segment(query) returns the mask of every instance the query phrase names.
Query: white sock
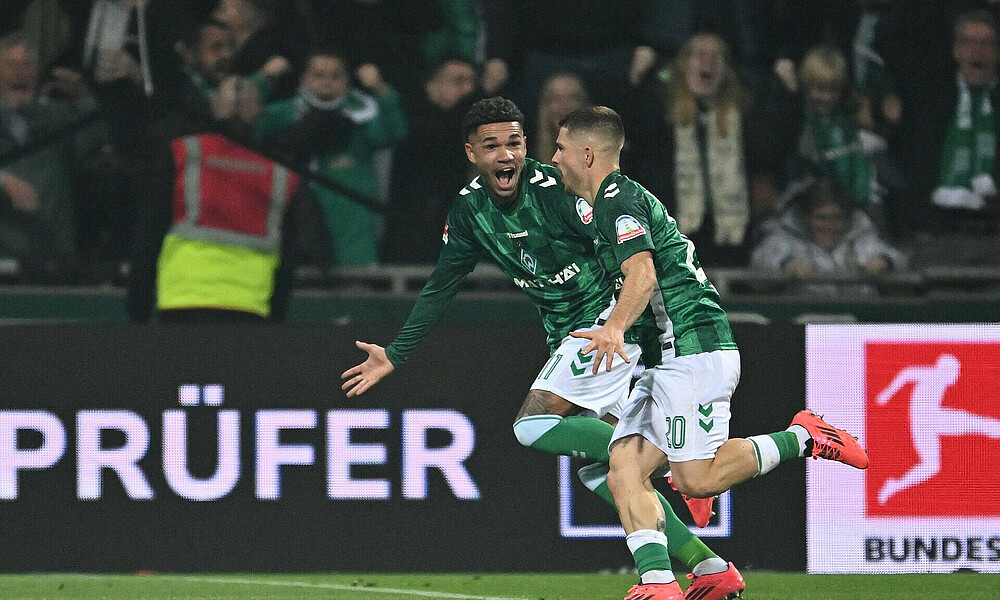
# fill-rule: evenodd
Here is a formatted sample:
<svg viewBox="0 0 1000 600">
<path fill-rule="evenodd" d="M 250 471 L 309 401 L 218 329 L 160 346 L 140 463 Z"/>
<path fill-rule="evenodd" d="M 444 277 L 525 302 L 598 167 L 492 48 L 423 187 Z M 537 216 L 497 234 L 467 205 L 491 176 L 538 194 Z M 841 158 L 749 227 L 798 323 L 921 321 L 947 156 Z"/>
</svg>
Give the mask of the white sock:
<svg viewBox="0 0 1000 600">
<path fill-rule="evenodd" d="M 757 475 L 762 475 L 774 469 L 780 462 L 780 454 L 777 446 L 773 439 L 767 435 L 759 435 L 746 438 L 751 442 L 756 454 L 759 470 Z"/>
<path fill-rule="evenodd" d="M 806 442 L 811 439 L 811 437 L 806 429 L 800 425 L 792 425 L 786 429 L 795 434 L 798 440 L 799 446 L 799 456 L 801 457 L 806 455 Z"/>
<path fill-rule="evenodd" d="M 729 563 L 719 557 L 711 557 L 700 562 L 691 570 L 695 576 L 699 576 L 720 573 L 726 571 L 728 568 Z"/>
<path fill-rule="evenodd" d="M 644 573 L 641 577 L 641 584 L 651 584 L 658 583 L 667 584 L 675 581 L 676 579 L 672 571 L 651 570 Z"/>
</svg>

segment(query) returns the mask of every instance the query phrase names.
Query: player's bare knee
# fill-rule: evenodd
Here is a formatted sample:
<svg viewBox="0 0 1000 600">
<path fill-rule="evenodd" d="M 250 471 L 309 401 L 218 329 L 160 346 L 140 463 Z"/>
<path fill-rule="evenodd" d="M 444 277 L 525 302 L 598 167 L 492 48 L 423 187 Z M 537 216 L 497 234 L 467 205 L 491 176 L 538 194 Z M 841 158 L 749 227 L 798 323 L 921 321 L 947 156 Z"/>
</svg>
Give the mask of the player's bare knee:
<svg viewBox="0 0 1000 600">
<path fill-rule="evenodd" d="M 607 476 L 607 483 L 608 489 L 617 503 L 620 496 L 628 486 L 627 482 L 628 478 L 619 470 L 611 468 Z"/>
<path fill-rule="evenodd" d="M 629 461 L 614 461 L 610 464 L 607 479 L 608 487 L 614 497 L 618 498 L 629 489 L 633 489 L 643 486 L 645 479 L 637 465 L 633 462 Z"/>
</svg>

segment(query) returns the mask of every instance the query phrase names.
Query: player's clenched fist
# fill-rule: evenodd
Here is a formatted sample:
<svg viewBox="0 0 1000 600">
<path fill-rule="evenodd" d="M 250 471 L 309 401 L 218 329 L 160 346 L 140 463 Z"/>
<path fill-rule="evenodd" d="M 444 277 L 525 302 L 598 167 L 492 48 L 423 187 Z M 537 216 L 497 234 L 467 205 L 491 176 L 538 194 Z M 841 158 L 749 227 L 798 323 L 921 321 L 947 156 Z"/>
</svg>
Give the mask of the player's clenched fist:
<svg viewBox="0 0 1000 600">
<path fill-rule="evenodd" d="M 360 395 L 393 371 L 394 367 L 387 357 L 384 348 L 376 344 L 355 341 L 356 346 L 367 353 L 368 357 L 364 362 L 353 367 L 344 372 L 341 377 L 345 382 L 342 386 L 343 390 L 347 391 L 347 397 L 352 397 Z"/>
</svg>

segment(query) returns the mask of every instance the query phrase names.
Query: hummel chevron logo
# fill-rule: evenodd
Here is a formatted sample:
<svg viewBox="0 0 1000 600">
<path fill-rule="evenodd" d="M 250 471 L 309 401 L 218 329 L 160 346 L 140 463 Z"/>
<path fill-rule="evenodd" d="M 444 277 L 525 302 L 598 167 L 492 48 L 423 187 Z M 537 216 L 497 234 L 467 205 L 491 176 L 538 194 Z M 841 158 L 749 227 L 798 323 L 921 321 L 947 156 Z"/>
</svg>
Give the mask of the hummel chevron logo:
<svg viewBox="0 0 1000 600">
<path fill-rule="evenodd" d="M 477 177 L 471 181 L 469 185 L 470 188 L 475 189 L 479 189 L 483 186 L 479 183 L 479 177 Z"/>
<path fill-rule="evenodd" d="M 707 432 L 709 432 L 713 429 L 714 425 L 714 420 L 704 421 L 699 418 L 699 424 L 701 428 Z"/>
<path fill-rule="evenodd" d="M 699 404 L 698 407 L 698 412 L 702 414 L 704 417 L 708 417 L 712 414 L 714 410 L 714 406 L 710 404 L 707 408 L 703 405 Z"/>
<path fill-rule="evenodd" d="M 551 176 L 547 176 L 541 171 L 536 171 L 534 175 L 529 181 L 529 183 L 536 184 L 544 188 L 550 187 L 556 185 L 557 181 Z"/>
<path fill-rule="evenodd" d="M 582 374 L 586 371 L 586 367 L 581 365 L 585 365 L 593 360 L 593 356 L 590 356 L 582 354 L 582 349 L 578 351 L 577 358 L 579 359 L 581 366 L 578 366 L 575 360 L 570 364 L 571 371 L 573 372 L 574 376 L 578 376 Z"/>
</svg>

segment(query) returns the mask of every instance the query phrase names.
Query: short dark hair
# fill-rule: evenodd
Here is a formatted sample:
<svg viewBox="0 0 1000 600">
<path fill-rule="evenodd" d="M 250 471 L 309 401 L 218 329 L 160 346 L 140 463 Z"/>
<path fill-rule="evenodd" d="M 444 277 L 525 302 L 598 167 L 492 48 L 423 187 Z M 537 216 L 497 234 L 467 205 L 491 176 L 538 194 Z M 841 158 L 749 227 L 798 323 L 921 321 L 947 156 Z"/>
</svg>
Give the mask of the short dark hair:
<svg viewBox="0 0 1000 600">
<path fill-rule="evenodd" d="M 16 31 L 7 35 L 0 39 L 0 53 L 16 48 L 24 48 L 36 63 L 38 62 L 38 45 L 27 35 L 20 31 Z"/>
<path fill-rule="evenodd" d="M 448 66 L 453 63 L 459 63 L 467 66 L 475 72 L 475 65 L 469 60 L 457 54 L 449 53 L 441 57 L 432 63 L 428 68 L 423 71 L 422 81 L 427 82 L 435 78 Z"/>
<path fill-rule="evenodd" d="M 188 18 L 181 28 L 179 39 L 184 45 L 193 50 L 198 47 L 201 42 L 204 30 L 208 28 L 215 28 L 229 31 L 229 25 L 225 22 L 211 15 L 207 15 L 200 18 Z"/>
<path fill-rule="evenodd" d="M 571 133 L 586 133 L 594 135 L 614 146 L 620 150 L 624 143 L 625 135 L 624 128 L 621 117 L 613 109 L 603 106 L 594 106 L 576 109 L 559 121 L 559 128 L 565 128 Z"/>
<path fill-rule="evenodd" d="M 469 138 L 481 125 L 494 123 L 509 122 L 515 121 L 524 126 L 524 115 L 513 101 L 502 97 L 496 96 L 480 100 L 473 104 L 463 119 L 462 126 L 465 139 Z"/>
<path fill-rule="evenodd" d="M 312 60 L 318 57 L 327 58 L 338 60 L 349 73 L 352 68 L 352 64 L 347 60 L 346 56 L 339 48 L 333 47 L 315 47 L 310 50 L 306 57 L 303 68 L 303 72 L 307 69 Z"/>
<path fill-rule="evenodd" d="M 956 41 L 965 25 L 974 23 L 987 25 L 996 36 L 999 33 L 997 20 L 993 14 L 985 9 L 974 9 L 961 14 L 956 18 L 954 26 L 954 36 Z"/>
<path fill-rule="evenodd" d="M 832 204 L 838 207 L 845 216 L 850 216 L 853 208 L 853 199 L 850 192 L 841 182 L 828 178 L 819 178 L 811 183 L 801 194 L 802 208 L 807 216 L 821 207 Z"/>
</svg>

